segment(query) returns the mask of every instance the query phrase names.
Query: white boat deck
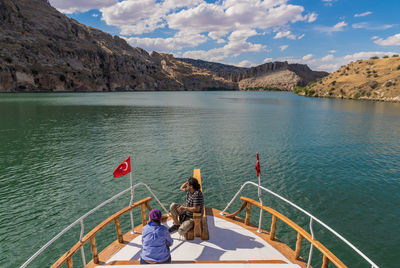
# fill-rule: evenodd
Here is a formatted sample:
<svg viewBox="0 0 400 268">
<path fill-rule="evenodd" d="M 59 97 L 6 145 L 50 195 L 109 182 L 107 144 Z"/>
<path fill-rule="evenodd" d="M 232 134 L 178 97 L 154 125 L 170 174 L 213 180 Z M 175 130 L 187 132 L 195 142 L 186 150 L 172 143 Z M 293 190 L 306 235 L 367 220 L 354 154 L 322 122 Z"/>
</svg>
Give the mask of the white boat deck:
<svg viewBox="0 0 400 268">
<path fill-rule="evenodd" d="M 209 216 L 207 216 L 210 240 L 204 241 L 199 238 L 192 240 L 186 240 L 176 232 L 172 236 L 174 242 L 171 248 L 171 257 L 173 262 L 178 261 L 175 263 L 169 264 L 168 267 L 216 267 L 275 267 L 279 268 L 300 267 L 299 265 L 291 263 L 287 258 L 265 241 L 255 234 L 238 225 L 218 217 Z M 105 265 L 100 265 L 96 267 L 108 267 L 121 268 L 134 267 L 137 265 L 106 265 L 113 261 L 131 261 L 140 259 L 141 246 L 141 235 L 131 241 L 108 260 Z M 179 263 L 179 261 L 264 261 L 268 260 L 275 261 L 280 261 L 283 263 L 190 263 Z M 162 224 L 172 226 L 172 221 Z M 145 267 L 160 267 L 160 265 L 150 265 Z M 165 267 L 164 263 L 161 267 Z"/>
</svg>

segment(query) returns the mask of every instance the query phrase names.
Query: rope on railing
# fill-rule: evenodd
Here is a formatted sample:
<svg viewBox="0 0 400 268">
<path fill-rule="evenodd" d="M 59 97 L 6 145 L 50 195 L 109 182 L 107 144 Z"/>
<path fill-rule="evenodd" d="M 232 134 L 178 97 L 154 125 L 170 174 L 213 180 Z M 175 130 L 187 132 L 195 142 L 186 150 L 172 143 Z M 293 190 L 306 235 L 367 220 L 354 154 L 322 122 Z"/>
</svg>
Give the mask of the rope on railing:
<svg viewBox="0 0 400 268">
<path fill-rule="evenodd" d="M 371 264 L 373 268 L 379 268 L 379 266 L 377 265 L 371 260 L 363 253 L 347 240 L 327 225 L 317 218 L 315 217 L 311 214 L 295 204 L 281 196 L 266 188 L 262 186 L 260 186 L 260 188 L 267 192 L 284 201 L 305 214 L 320 224 L 339 238 L 349 246 L 355 251 L 369 263 Z M 244 188 L 246 185 L 250 184 L 259 187 L 259 185 L 253 182 L 249 181 L 248 181 L 243 184 L 239 190 L 225 208 L 220 214 L 223 215 L 225 212 L 237 197 Z"/>
<path fill-rule="evenodd" d="M 150 192 L 166 213 L 169 213 L 164 206 L 155 195 L 148 185 L 142 182 L 140 182 L 131 187 L 130 187 L 115 195 L 109 199 L 105 201 L 82 216 L 68 226 L 49 241 L 26 261 L 25 263 L 20 266 L 20 268 L 25 268 L 29 264 L 39 255 L 60 237 L 68 231 L 77 224 L 81 222 L 81 238 L 79 239 L 82 239 L 83 231 L 83 221 L 86 217 L 90 215 L 102 207 L 107 204 L 126 193 L 130 191 L 132 191 L 139 186 L 145 186 L 149 192 Z"/>
</svg>

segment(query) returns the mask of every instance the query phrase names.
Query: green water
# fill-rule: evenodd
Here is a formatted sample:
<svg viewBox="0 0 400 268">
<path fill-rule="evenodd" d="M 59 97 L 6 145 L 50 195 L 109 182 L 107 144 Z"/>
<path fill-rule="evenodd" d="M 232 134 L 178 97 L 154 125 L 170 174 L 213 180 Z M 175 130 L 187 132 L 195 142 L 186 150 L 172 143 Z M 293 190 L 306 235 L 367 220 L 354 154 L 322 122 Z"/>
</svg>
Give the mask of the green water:
<svg viewBox="0 0 400 268">
<path fill-rule="evenodd" d="M 381 267 L 397 267 L 400 246 L 400 104 L 307 98 L 288 93 L 273 92 L 136 92 L 130 93 L 55 94 L 1 94 L 0 100 L 0 267 L 18 267 L 55 235 L 86 212 L 117 193 L 129 187 L 129 176 L 113 180 L 112 171 L 120 161 L 133 154 L 133 182 L 143 181 L 152 187 L 163 203 L 184 200 L 177 188 L 192 172 L 193 168 L 201 168 L 206 204 L 222 210 L 242 183 L 248 180 L 256 181 L 254 166 L 256 152 L 260 153 L 262 184 L 299 205 L 326 223 L 350 241 Z M 317 238 L 350 267 L 370 267 L 354 251 L 314 223 Z M 58 240 L 32 263 L 31 267 L 47 267 L 78 240 L 80 229 L 78 225 Z M 130 202 L 127 194 L 84 221 L 86 232 L 108 216 Z M 287 215 L 308 231 L 308 219 L 269 195 L 263 194 L 264 202 Z M 115 239 L 115 227 L 111 224 L 98 236 L 99 250 Z M 296 234 L 284 225 L 278 223 L 277 236 L 294 247 Z M 256 190 L 249 187 L 243 194 L 256 199 Z M 314 250 L 313 265 L 321 265 L 321 256 Z M 148 195 L 144 189 L 137 189 L 136 201 Z M 124 233 L 129 229 L 129 217 L 122 218 Z M 270 225 L 270 216 L 266 214 L 262 223 L 265 228 Z M 302 256 L 308 256 L 308 243 L 304 242 Z M 80 252 L 73 260 L 80 267 Z M 230 211 L 236 210 L 241 203 L 236 202 Z M 85 252 L 89 260 L 90 248 L 86 245 Z M 257 222 L 255 210 L 252 221 Z"/>
</svg>

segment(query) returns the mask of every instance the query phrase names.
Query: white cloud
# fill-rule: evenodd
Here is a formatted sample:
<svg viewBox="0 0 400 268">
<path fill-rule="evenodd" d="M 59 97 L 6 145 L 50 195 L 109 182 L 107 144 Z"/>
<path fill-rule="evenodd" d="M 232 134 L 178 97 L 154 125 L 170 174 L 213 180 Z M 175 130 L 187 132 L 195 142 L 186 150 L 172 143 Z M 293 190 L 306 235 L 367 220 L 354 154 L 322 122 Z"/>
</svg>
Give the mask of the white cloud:
<svg viewBox="0 0 400 268">
<path fill-rule="evenodd" d="M 312 13 L 308 15 L 308 17 L 307 21 L 310 23 L 314 22 L 317 18 L 318 16 L 319 15 L 314 12 L 312 12 Z"/>
<path fill-rule="evenodd" d="M 369 11 L 366 12 L 358 14 L 355 14 L 354 17 L 362 17 L 367 16 L 373 13 Z"/>
<path fill-rule="evenodd" d="M 251 36 L 259 35 L 255 30 L 242 29 L 231 33 L 228 38 L 228 44 L 222 47 L 216 48 L 207 51 L 205 50 L 201 50 L 187 51 L 182 55 L 185 57 L 207 60 L 212 61 L 220 61 L 229 57 L 236 57 L 245 52 L 260 52 L 267 51 L 266 46 L 259 44 L 254 44 L 246 41 Z"/>
<path fill-rule="evenodd" d="M 283 51 L 287 49 L 288 47 L 288 45 L 283 45 L 279 47 L 281 51 Z"/>
<path fill-rule="evenodd" d="M 378 52 L 360 52 L 349 55 L 344 56 L 343 59 L 347 61 L 347 62 L 359 60 L 363 60 L 368 59 L 375 56 L 381 57 L 387 55 L 391 56 L 392 55 L 397 53 L 391 52 L 382 52 L 376 51 Z"/>
<path fill-rule="evenodd" d="M 86 1 L 78 0 L 67 0 L 69 1 L 61 0 L 50 0 L 50 4 L 61 12 L 68 14 L 71 14 L 77 12 L 85 12 L 92 9 L 99 9 L 113 5 L 119 1 L 117 0 L 84 0 Z"/>
<path fill-rule="evenodd" d="M 334 54 L 332 53 L 336 53 L 336 50 L 330 50 L 329 53 Z"/>
<path fill-rule="evenodd" d="M 375 36 L 371 37 L 371 40 L 375 40 L 379 38 L 379 36 Z"/>
<path fill-rule="evenodd" d="M 309 60 L 315 55 L 312 54 L 308 54 L 306 55 L 301 59 L 305 60 Z"/>
<path fill-rule="evenodd" d="M 329 61 L 330 61 L 334 59 L 334 56 L 331 54 L 327 55 L 324 57 L 320 59 L 324 62 Z"/>
<path fill-rule="evenodd" d="M 375 30 L 385 30 L 393 27 L 393 25 L 384 25 L 372 26 L 367 22 L 360 22 L 362 23 L 358 23 L 352 24 L 352 27 L 356 29 L 360 29 Z"/>
<path fill-rule="evenodd" d="M 322 0 L 322 3 L 323 1 L 325 5 L 328 6 L 332 6 L 334 1 L 335 2 L 338 0 Z"/>
<path fill-rule="evenodd" d="M 375 43 L 382 46 L 400 46 L 400 34 L 396 34 L 394 35 L 389 37 L 385 39 L 380 38 L 374 41 L 374 43 Z"/>
<path fill-rule="evenodd" d="M 235 66 L 242 67 L 251 67 L 256 65 L 252 62 L 247 60 L 244 60 L 242 61 Z"/>
<path fill-rule="evenodd" d="M 274 39 L 278 39 L 286 37 L 287 38 L 292 40 L 301 39 L 305 36 L 305 34 L 299 35 L 301 36 L 297 36 L 291 33 L 291 31 L 280 31 L 282 32 L 278 32 L 273 38 Z"/>
<path fill-rule="evenodd" d="M 338 23 L 331 27 L 325 26 L 318 26 L 314 28 L 322 32 L 332 33 L 333 32 L 343 31 L 346 26 L 349 25 L 344 21 L 342 21 Z"/>
<path fill-rule="evenodd" d="M 279 32 L 272 38 L 275 39 L 279 39 L 285 37 L 289 39 L 295 40 L 296 38 L 296 36 L 292 34 L 291 35 L 291 31 L 285 31 L 283 32 Z"/>
<path fill-rule="evenodd" d="M 267 57 L 269 58 L 265 58 L 262 63 L 262 64 L 270 62 L 273 62 L 275 60 L 273 58 Z"/>
<path fill-rule="evenodd" d="M 93 16 L 91 17 L 98 17 L 100 15 L 95 13 L 91 15 Z"/>
<path fill-rule="evenodd" d="M 373 52 L 359 52 L 341 57 L 335 57 L 332 55 L 328 55 L 321 58 L 316 58 L 311 54 L 307 55 L 302 58 L 286 57 L 272 58 L 268 58 L 268 62 L 275 61 L 287 61 L 290 63 L 295 63 L 306 64 L 313 70 L 319 70 L 331 72 L 338 70 L 341 66 L 346 65 L 353 61 L 369 59 L 374 56 L 382 57 L 386 55 L 391 56 L 394 54 L 400 54 L 399 52 L 396 53 L 392 52 L 388 52 L 377 51 Z"/>
<path fill-rule="evenodd" d="M 139 47 L 144 49 L 148 51 L 155 51 L 159 52 L 170 53 L 176 50 L 182 49 L 184 47 L 194 47 L 202 43 L 206 42 L 207 38 L 205 36 L 198 34 L 185 35 L 181 33 L 177 33 L 174 37 L 168 38 L 136 38 L 138 37 L 125 38 L 130 45 L 134 47 Z"/>
</svg>

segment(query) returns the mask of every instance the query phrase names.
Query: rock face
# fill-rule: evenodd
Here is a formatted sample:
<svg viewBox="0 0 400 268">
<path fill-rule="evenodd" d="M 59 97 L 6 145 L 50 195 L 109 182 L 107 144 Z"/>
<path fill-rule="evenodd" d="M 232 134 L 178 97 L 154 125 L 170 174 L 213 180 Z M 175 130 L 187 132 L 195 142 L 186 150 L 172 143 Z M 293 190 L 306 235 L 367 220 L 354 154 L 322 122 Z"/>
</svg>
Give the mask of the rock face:
<svg viewBox="0 0 400 268">
<path fill-rule="evenodd" d="M 82 25 L 58 12 L 44 0 L 0 0 L 0 91 L 104 91 L 127 90 L 178 90 L 182 89 L 181 85 L 167 74 L 159 64 L 154 63 L 146 51 L 139 48 L 133 48 L 127 44 L 125 40 L 110 35 L 93 28 Z"/>
<path fill-rule="evenodd" d="M 327 72 L 320 72 L 312 71 L 307 65 L 297 64 L 288 64 L 288 62 L 275 62 L 267 63 L 254 67 L 248 68 L 244 68 L 209 62 L 198 60 L 194 60 L 185 58 L 181 58 L 180 61 L 186 62 L 200 68 L 211 70 L 218 76 L 230 81 L 237 82 L 240 90 L 259 89 L 259 90 L 266 89 L 293 90 L 296 85 L 303 86 L 310 82 L 327 75 Z"/>
<path fill-rule="evenodd" d="M 184 90 L 189 90 L 193 91 L 198 90 L 239 90 L 237 83 L 230 81 L 218 76 L 213 72 L 209 70 L 196 67 L 188 63 L 177 60 L 172 55 L 152 52 L 151 57 L 152 55 L 153 60 L 160 63 L 164 71 L 168 73 L 171 77 L 177 81 Z"/>
<path fill-rule="evenodd" d="M 47 92 L 64 91 L 122 91 L 145 90 L 223 90 L 254 89 L 275 87 L 284 90 L 291 90 L 294 85 L 303 84 L 320 76 L 315 72 L 311 71 L 307 66 L 275 62 L 261 65 L 253 68 L 243 68 L 221 64 L 187 59 L 174 59 L 171 55 L 155 53 L 150 55 L 142 49 L 132 47 L 124 40 L 116 36 L 112 36 L 97 29 L 83 25 L 67 17 L 51 7 L 47 0 L 0 0 L 0 92 L 24 92 L 43 91 Z"/>
<path fill-rule="evenodd" d="M 378 59 L 360 60 L 341 67 L 340 69 L 319 81 L 299 90 L 299 94 L 308 96 L 323 97 L 370 100 L 393 101 L 400 102 L 400 57 L 396 55 L 390 59 L 389 57 Z"/>
</svg>

